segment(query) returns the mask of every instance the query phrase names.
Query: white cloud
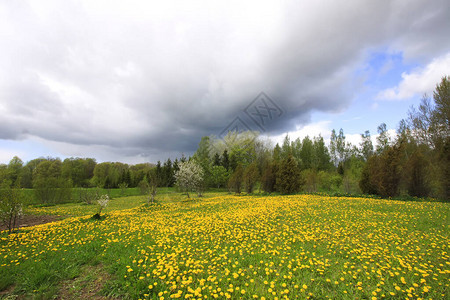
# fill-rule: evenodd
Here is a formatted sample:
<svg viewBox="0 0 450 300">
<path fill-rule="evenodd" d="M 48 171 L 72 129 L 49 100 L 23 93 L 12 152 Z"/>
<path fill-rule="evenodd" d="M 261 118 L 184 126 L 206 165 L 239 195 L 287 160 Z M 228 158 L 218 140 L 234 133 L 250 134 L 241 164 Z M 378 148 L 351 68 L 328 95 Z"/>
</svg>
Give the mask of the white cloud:
<svg viewBox="0 0 450 300">
<path fill-rule="evenodd" d="M 359 147 L 361 142 L 362 142 L 361 134 L 347 134 L 345 135 L 346 139 L 346 142 L 350 142 L 353 145 L 357 147 Z M 396 130 L 394 129 L 388 129 L 387 132 L 389 138 L 390 136 L 391 141 L 393 141 L 393 139 L 396 135 Z M 379 134 L 372 134 L 371 137 L 372 142 L 375 151 L 375 149 L 377 145 L 377 139 L 379 136 Z M 329 141 L 330 140 L 326 141 L 329 142 Z"/>
<path fill-rule="evenodd" d="M 274 144 L 278 143 L 281 145 L 287 133 L 291 141 L 295 140 L 299 137 L 301 140 L 307 136 L 311 137 L 309 138 L 318 137 L 320 134 L 325 140 L 329 140 L 331 133 L 332 129 L 328 126 L 331 124 L 331 121 L 322 121 L 313 123 L 303 126 L 297 126 L 297 130 L 293 131 L 270 137 Z"/>
<path fill-rule="evenodd" d="M 26 154 L 22 151 L 17 151 L 13 149 L 0 149 L 0 164 L 4 163 L 7 164 L 15 155 L 21 158 Z"/>
<path fill-rule="evenodd" d="M 408 99 L 414 96 L 421 95 L 426 93 L 430 95 L 435 88 L 436 84 L 440 82 L 441 78 L 446 75 L 450 75 L 450 53 L 447 54 L 432 60 L 429 64 L 422 68 L 418 68 L 410 73 L 403 73 L 401 82 L 396 86 L 382 91 L 378 94 L 377 99 L 382 100 L 399 100 Z"/>
</svg>

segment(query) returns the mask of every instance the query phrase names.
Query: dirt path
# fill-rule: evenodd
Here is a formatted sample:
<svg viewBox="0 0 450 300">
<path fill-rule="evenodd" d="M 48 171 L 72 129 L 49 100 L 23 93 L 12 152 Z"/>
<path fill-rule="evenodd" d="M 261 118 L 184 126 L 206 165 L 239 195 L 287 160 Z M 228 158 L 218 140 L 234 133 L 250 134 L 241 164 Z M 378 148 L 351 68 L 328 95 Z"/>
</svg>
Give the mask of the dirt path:
<svg viewBox="0 0 450 300">
<path fill-rule="evenodd" d="M 60 216 L 50 215 L 23 215 L 20 220 L 19 227 L 25 227 L 43 224 L 57 221 L 62 219 L 64 218 Z M 6 225 L 0 223 L 0 231 L 8 229 Z"/>
</svg>

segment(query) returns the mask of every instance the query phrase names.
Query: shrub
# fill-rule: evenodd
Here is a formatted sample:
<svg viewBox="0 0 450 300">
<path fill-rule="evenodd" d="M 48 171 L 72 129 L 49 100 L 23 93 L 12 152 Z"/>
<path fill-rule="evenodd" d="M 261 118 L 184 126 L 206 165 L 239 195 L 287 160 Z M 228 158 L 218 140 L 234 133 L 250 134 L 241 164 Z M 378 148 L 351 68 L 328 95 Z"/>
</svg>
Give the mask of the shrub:
<svg viewBox="0 0 450 300">
<path fill-rule="evenodd" d="M 7 186 L 3 186 L 3 187 L 0 191 L 0 219 L 3 224 L 8 228 L 8 233 L 11 233 L 14 229 L 19 227 L 19 223 L 22 212 L 23 198 L 21 193 L 18 189 Z"/>
<path fill-rule="evenodd" d="M 100 189 L 98 188 L 93 189 L 85 188 L 80 188 L 78 189 L 77 189 L 79 201 L 90 205 L 100 198 Z"/>
</svg>

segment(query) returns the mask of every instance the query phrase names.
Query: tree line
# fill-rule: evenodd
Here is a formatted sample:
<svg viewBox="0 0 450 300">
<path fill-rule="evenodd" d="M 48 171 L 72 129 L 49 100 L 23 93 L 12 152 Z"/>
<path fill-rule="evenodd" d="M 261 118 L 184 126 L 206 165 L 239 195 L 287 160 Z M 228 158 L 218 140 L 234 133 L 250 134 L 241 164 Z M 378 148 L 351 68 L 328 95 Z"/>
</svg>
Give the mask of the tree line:
<svg viewBox="0 0 450 300">
<path fill-rule="evenodd" d="M 70 190 L 74 187 L 84 188 L 97 187 L 109 189 L 114 188 L 139 187 L 144 194 L 156 187 L 170 187 L 177 185 L 187 191 L 195 189 L 200 193 L 207 188 L 226 188 L 235 193 L 260 191 L 272 193 L 320 192 L 354 194 L 374 194 L 384 197 L 407 196 L 449 199 L 450 159 L 449 116 L 450 78 L 446 75 L 437 86 L 431 98 L 424 96 L 418 108 L 411 107 L 406 118 L 401 120 L 394 136 L 390 136 L 385 123 L 380 124 L 375 147 L 369 130 L 360 135 L 362 140 L 359 145 L 353 145 L 347 141 L 343 129 L 332 131 L 328 146 L 322 136 L 291 140 L 287 135 L 281 144 L 272 145 L 270 140 L 260 137 L 257 132 L 230 132 L 222 139 L 207 136 L 202 138 L 196 151 L 192 157 L 163 161 L 156 164 L 145 163 L 133 165 L 116 162 L 97 163 L 94 158 L 38 158 L 25 163 L 16 156 L 7 164 L 0 165 L 0 184 L 5 187 L 33 188 L 38 199 L 42 202 L 54 202 L 70 197 Z M 194 177 L 195 185 L 190 182 Z"/>
<path fill-rule="evenodd" d="M 174 175 L 178 168 L 178 158 L 173 163 L 169 157 L 164 163 L 158 162 L 156 165 L 148 163 L 130 165 L 118 162 L 107 162 L 97 163 L 95 159 L 91 158 L 67 158 L 63 160 L 51 157 L 34 159 L 26 163 L 16 156 L 7 164 L 0 164 L 0 186 L 3 188 L 17 188 L 34 189 L 35 196 L 41 203 L 53 203 L 70 200 L 72 188 L 89 188 L 96 187 L 105 189 L 142 187 L 152 178 L 157 178 L 158 186 L 165 186 L 169 187 L 173 186 L 175 182 Z M 186 159 L 183 155 L 179 161 L 185 161 Z"/>
<path fill-rule="evenodd" d="M 432 97 L 424 96 L 419 106 L 410 108 L 405 119 L 401 120 L 394 135 L 389 134 L 386 124 L 382 123 L 378 126 L 375 147 L 372 141 L 370 131 L 365 131 L 361 136 L 361 144 L 353 145 L 346 140 L 343 128 L 338 131 L 332 130 L 329 145 L 325 144 L 323 137 L 308 137 L 292 140 L 286 135 L 282 144 L 272 147 L 269 142 L 259 138 L 255 132 L 247 132 L 241 133 L 231 132 L 223 139 L 208 137 L 202 138 L 192 160 L 201 166 L 204 180 L 198 187 L 227 187 L 231 191 L 252 193 L 255 188 L 265 192 L 294 193 L 301 191 L 311 193 L 318 192 L 356 194 L 370 194 L 385 197 L 410 196 L 415 197 L 432 197 L 449 201 L 450 189 L 450 78 L 445 75 L 437 85 Z"/>
</svg>

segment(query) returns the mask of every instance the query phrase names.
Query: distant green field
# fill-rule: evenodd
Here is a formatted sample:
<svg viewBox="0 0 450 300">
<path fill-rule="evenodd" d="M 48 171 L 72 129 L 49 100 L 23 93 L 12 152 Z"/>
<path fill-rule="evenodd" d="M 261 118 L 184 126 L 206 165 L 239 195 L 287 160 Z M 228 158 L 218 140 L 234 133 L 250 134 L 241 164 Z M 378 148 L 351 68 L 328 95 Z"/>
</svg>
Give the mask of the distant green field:
<svg viewBox="0 0 450 300">
<path fill-rule="evenodd" d="M 31 206 L 25 209 L 27 214 L 42 215 L 74 216 L 83 216 L 92 215 L 97 212 L 99 207 L 95 203 L 88 205 L 81 203 L 65 203 L 60 205 L 40 206 Z M 104 212 L 108 213 L 119 210 L 124 210 L 133 208 L 144 205 L 149 201 L 148 196 L 144 195 L 138 195 L 140 196 L 117 197 L 112 198 Z M 178 192 L 176 192 L 174 188 L 158 188 L 156 200 L 159 204 L 164 204 L 180 202 L 186 200 L 187 196 Z M 218 193 L 211 192 L 207 194 L 210 197 Z"/>
<path fill-rule="evenodd" d="M 107 217 L 102 220 L 90 219 L 96 206 L 75 204 L 30 208 L 29 213 L 67 215 L 73 216 L 61 221 L 21 229 L 19 233 L 8 235 L 4 232 L 0 235 L 0 289 L 3 297 L 16 295 L 26 298 L 48 299 L 58 297 L 73 299 L 101 296 L 131 299 L 208 299 L 212 298 L 225 299 L 406 299 L 443 299 L 449 297 L 450 275 L 449 203 L 388 201 L 379 199 L 335 197 L 305 195 L 283 196 L 234 196 L 223 193 L 213 193 L 186 202 L 186 197 L 169 189 L 160 191 L 157 204 L 147 207 L 143 195 L 113 199 L 105 212 Z"/>
<path fill-rule="evenodd" d="M 136 196 L 141 195 L 139 188 L 126 188 L 125 190 L 117 189 L 98 189 L 98 190 L 100 194 L 108 194 L 112 198 L 124 197 L 129 196 Z M 72 188 L 72 194 L 71 199 L 61 199 L 60 202 L 63 203 L 77 202 L 81 202 L 80 195 L 80 190 L 87 190 L 83 188 Z M 24 195 L 28 204 L 40 204 L 38 200 L 36 199 L 34 189 L 23 189 Z M 91 191 L 97 190 L 97 188 L 89 188 L 90 192 Z"/>
</svg>

